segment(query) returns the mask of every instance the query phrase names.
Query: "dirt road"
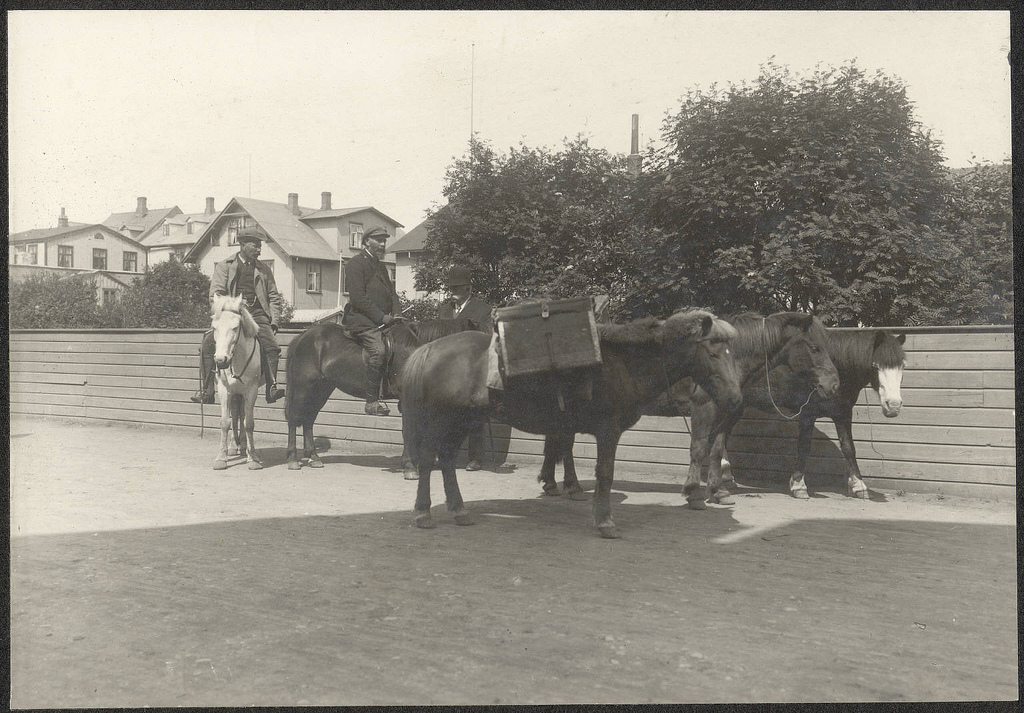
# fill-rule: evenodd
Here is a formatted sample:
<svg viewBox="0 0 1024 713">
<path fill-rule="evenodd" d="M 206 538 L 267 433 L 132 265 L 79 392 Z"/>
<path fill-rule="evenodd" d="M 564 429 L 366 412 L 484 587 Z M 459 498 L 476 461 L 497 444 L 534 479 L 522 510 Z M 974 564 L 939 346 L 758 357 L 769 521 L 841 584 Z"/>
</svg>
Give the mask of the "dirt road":
<svg viewBox="0 0 1024 713">
<path fill-rule="evenodd" d="M 1016 700 L 1017 696 L 1016 526 L 1013 505 L 882 492 L 864 503 L 833 492 L 797 502 L 779 490 L 742 489 L 735 505 L 688 511 L 671 471 L 618 471 L 612 508 L 623 539 L 603 541 L 592 526 L 589 503 L 541 495 L 534 464 L 458 475 L 477 525 L 457 528 L 444 511 L 439 475 L 433 484 L 437 530 L 410 528 L 415 484 L 402 480 L 396 453 L 348 454 L 339 447 L 326 452 L 324 470 L 287 471 L 282 443 L 261 444 L 267 469 L 212 471 L 216 440 L 190 432 L 19 418 L 11 424 L 11 704 L 16 707 L 223 706 L 257 705 L 659 703 L 794 701 Z"/>
</svg>

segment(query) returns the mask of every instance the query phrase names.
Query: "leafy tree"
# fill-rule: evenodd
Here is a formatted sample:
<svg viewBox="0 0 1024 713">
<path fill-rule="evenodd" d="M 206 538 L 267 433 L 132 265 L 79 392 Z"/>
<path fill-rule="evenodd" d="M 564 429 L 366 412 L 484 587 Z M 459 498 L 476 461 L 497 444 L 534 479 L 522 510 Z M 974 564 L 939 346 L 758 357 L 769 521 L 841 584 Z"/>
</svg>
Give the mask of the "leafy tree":
<svg viewBox="0 0 1024 713">
<path fill-rule="evenodd" d="M 184 264 L 174 258 L 147 269 L 143 275 L 134 279 L 132 285 L 123 292 L 121 300 L 123 327 L 142 328 L 203 328 L 210 325 L 209 298 L 210 279 L 194 264 Z"/>
<path fill-rule="evenodd" d="M 9 282 L 9 311 L 11 328 L 34 329 L 82 328 L 103 326 L 99 308 L 96 302 L 96 285 L 93 276 L 76 274 L 40 273 L 31 275 L 23 281 Z"/>
<path fill-rule="evenodd" d="M 650 239 L 641 242 L 643 283 L 638 283 L 630 301 L 634 312 L 661 312 L 688 304 L 706 304 L 720 311 L 814 309 L 832 324 L 897 324 L 910 321 L 944 299 L 941 266 L 951 253 L 940 228 L 944 183 L 939 146 L 917 123 L 903 83 L 882 73 L 869 77 L 853 63 L 800 78 L 769 62 L 753 84 L 689 91 L 676 115 L 665 120 L 665 150 L 649 152 L 646 173 L 636 188 Z"/>
<path fill-rule="evenodd" d="M 564 296 L 604 292 L 622 293 L 631 261 L 634 223 L 626 196 L 632 186 L 623 157 L 590 147 L 586 139 L 576 138 L 556 152 L 519 145 L 501 156 L 484 142 L 473 139 L 467 156 L 457 160 L 447 173 L 443 192 L 447 203 L 431 211 L 432 227 L 426 242 L 427 257 L 417 270 L 417 289 L 438 290 L 452 264 L 466 264 L 475 270 L 475 290 L 494 305 L 534 295 Z"/>
</svg>

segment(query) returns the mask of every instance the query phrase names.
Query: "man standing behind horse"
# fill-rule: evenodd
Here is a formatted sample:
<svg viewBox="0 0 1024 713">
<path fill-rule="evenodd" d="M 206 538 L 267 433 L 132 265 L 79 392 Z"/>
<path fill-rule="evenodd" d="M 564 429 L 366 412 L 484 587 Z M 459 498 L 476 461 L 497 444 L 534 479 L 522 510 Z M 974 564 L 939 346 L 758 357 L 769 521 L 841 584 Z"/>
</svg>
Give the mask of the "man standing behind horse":
<svg viewBox="0 0 1024 713">
<path fill-rule="evenodd" d="M 442 303 L 439 308 L 438 316 L 442 319 L 468 319 L 478 324 L 480 330 L 490 334 L 493 329 L 492 307 L 484 300 L 474 295 L 472 287 L 472 272 L 468 267 L 455 266 L 450 269 L 447 280 L 447 284 L 451 299 Z M 483 426 L 469 434 L 468 441 L 468 453 L 469 461 L 466 467 L 468 471 L 480 470 L 484 452 Z"/>
<path fill-rule="evenodd" d="M 240 248 L 237 254 L 216 264 L 209 294 L 211 305 L 216 295 L 242 296 L 245 306 L 259 327 L 258 339 L 263 355 L 266 377 L 266 403 L 274 403 L 286 394 L 277 384 L 278 364 L 281 350 L 276 338 L 283 303 L 271 269 L 258 260 L 264 235 L 258 228 L 245 228 L 236 236 Z M 215 394 L 213 382 L 213 357 L 215 346 L 212 332 L 208 332 L 204 337 L 201 353 L 202 388 L 190 399 L 197 403 L 213 403 Z"/>
<path fill-rule="evenodd" d="M 374 227 L 362 235 L 363 250 L 345 263 L 345 286 L 349 294 L 349 301 L 345 309 L 342 325 L 363 348 L 366 366 L 366 403 L 364 409 L 367 415 L 387 416 L 390 412 L 386 405 L 379 401 L 382 371 L 384 366 L 385 350 L 382 331 L 396 320 L 401 311 L 400 302 L 383 260 L 388 234 L 384 228 Z"/>
</svg>

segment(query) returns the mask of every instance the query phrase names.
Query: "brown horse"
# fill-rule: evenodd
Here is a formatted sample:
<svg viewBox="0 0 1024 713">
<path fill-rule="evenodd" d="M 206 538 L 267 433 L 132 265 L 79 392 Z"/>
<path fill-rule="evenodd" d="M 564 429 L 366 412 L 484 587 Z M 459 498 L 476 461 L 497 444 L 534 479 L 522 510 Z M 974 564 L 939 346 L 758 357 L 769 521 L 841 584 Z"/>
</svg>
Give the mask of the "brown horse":
<svg viewBox="0 0 1024 713">
<path fill-rule="evenodd" d="M 730 493 L 723 485 L 723 456 L 731 432 L 747 405 L 764 411 L 799 410 L 815 392 L 826 399 L 836 396 L 840 384 L 838 372 L 829 355 L 827 331 L 813 315 L 797 312 L 780 312 L 766 317 L 748 312 L 727 320 L 739 332 L 734 344 L 735 358 L 742 375 L 742 405 L 725 415 L 711 396 L 691 382 L 676 383 L 669 392 L 669 398 L 683 414 L 688 407 L 692 416 L 689 472 L 682 491 L 692 509 L 705 509 L 705 499 L 700 493 L 700 473 L 705 456 L 709 456 L 707 502 L 731 504 Z"/>
<path fill-rule="evenodd" d="M 552 435 L 565 439 L 578 432 L 594 434 L 597 443 L 596 486 L 593 504 L 593 518 L 603 538 L 619 537 L 609 508 L 616 450 L 621 434 L 639 420 L 641 406 L 680 379 L 691 375 L 727 414 L 740 405 L 739 375 L 729 347 L 736 330 L 706 311 L 679 313 L 665 320 L 647 318 L 623 325 L 599 324 L 602 363 L 590 374 L 556 372 L 516 379 L 498 396 L 487 388 L 488 336 L 470 333 L 445 337 L 421 347 L 408 359 L 403 376 L 403 436 L 410 455 L 420 473 L 415 507 L 417 527 L 434 527 L 430 512 L 430 477 L 436 456 L 442 472 L 447 506 L 458 524 L 472 524 L 459 490 L 454 463 L 460 445 L 468 432 L 489 415 L 527 432 Z"/>
<path fill-rule="evenodd" d="M 838 371 L 840 385 L 838 394 L 826 400 L 804 382 L 802 391 L 793 395 L 792 402 L 805 404 L 800 411 L 796 470 L 790 476 L 789 488 L 793 498 L 804 499 L 809 498 L 804 478 L 806 461 L 810 451 L 815 420 L 828 416 L 834 422 L 847 469 L 847 494 L 865 500 L 870 493 L 860 474 L 852 432 L 852 414 L 861 390 L 869 386 L 878 393 L 880 409 L 886 418 L 895 418 L 902 408 L 901 385 L 905 359 L 905 334 L 895 335 L 883 330 L 847 331 L 828 330 L 828 352 Z M 782 366 L 771 373 L 771 382 L 776 383 L 785 378 Z M 728 467 L 728 454 L 723 450 L 723 477 Z"/>
<path fill-rule="evenodd" d="M 309 327 L 288 345 L 286 366 L 287 380 L 285 413 L 289 429 L 287 457 L 289 469 L 296 470 L 302 467 L 296 444 L 296 431 L 301 425 L 304 439 L 304 455 L 310 467 L 323 468 L 323 463 L 315 450 L 313 427 L 316 417 L 336 388 L 350 395 L 360 397 L 365 395 L 365 365 L 361 346 L 345 334 L 345 330 L 337 324 L 325 323 Z M 415 322 L 396 322 L 384 333 L 390 347 L 385 379 L 385 399 L 400 397 L 401 372 L 410 354 L 421 345 L 436 338 L 481 327 L 476 322 L 464 319 Z M 409 461 L 403 451 L 403 465 Z"/>
</svg>

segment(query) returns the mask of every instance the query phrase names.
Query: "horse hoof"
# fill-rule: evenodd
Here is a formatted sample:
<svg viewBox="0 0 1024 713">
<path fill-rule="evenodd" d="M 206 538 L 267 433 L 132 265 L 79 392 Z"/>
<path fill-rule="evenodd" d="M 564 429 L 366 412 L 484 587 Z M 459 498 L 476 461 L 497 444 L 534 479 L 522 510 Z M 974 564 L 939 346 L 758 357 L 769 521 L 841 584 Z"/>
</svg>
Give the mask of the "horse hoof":
<svg viewBox="0 0 1024 713">
<path fill-rule="evenodd" d="M 853 491 L 852 496 L 856 498 L 865 500 L 869 499 L 869 492 L 867 488 L 866 489 Z"/>
<path fill-rule="evenodd" d="M 707 502 L 722 505 L 730 505 L 735 504 L 735 500 L 729 492 L 717 492 L 707 499 Z"/>
<path fill-rule="evenodd" d="M 475 524 L 475 523 L 471 515 L 467 512 L 454 513 L 454 520 L 456 524 L 462 526 L 471 525 Z"/>
<path fill-rule="evenodd" d="M 251 461 L 248 465 L 248 470 L 259 470 L 263 468 L 263 466 L 260 462 L 256 461 Z"/>
<path fill-rule="evenodd" d="M 556 496 L 560 494 L 557 484 L 542 484 L 543 494 L 551 496 Z"/>
<path fill-rule="evenodd" d="M 227 462 L 224 460 L 215 460 L 213 464 L 213 470 L 223 470 L 227 469 Z"/>
<path fill-rule="evenodd" d="M 807 489 L 799 489 L 791 491 L 792 496 L 797 499 L 809 499 L 809 495 Z"/>
<path fill-rule="evenodd" d="M 577 489 L 578 490 L 571 490 L 567 492 L 569 499 L 573 501 L 585 501 L 589 499 L 587 493 L 581 490 Z"/>
<path fill-rule="evenodd" d="M 319 459 L 309 459 L 308 466 L 312 468 L 323 468 L 324 466 L 323 462 Z"/>
<path fill-rule="evenodd" d="M 601 537 L 607 539 L 618 539 L 620 536 L 615 525 L 613 524 L 600 526 L 598 527 Z"/>
<path fill-rule="evenodd" d="M 417 515 L 414 523 L 417 528 L 424 529 L 435 529 L 436 524 L 430 514 L 425 514 Z"/>
<path fill-rule="evenodd" d="M 408 481 L 414 481 L 419 479 L 419 475 L 417 471 L 413 469 L 406 469 L 403 475 L 404 479 Z"/>
<path fill-rule="evenodd" d="M 289 461 L 288 466 L 288 470 L 301 470 L 302 466 L 301 462 L 297 461 Z"/>
<path fill-rule="evenodd" d="M 702 497 L 696 496 L 698 497 L 687 497 L 687 504 L 690 509 L 697 510 L 706 510 L 706 504 Z"/>
</svg>

